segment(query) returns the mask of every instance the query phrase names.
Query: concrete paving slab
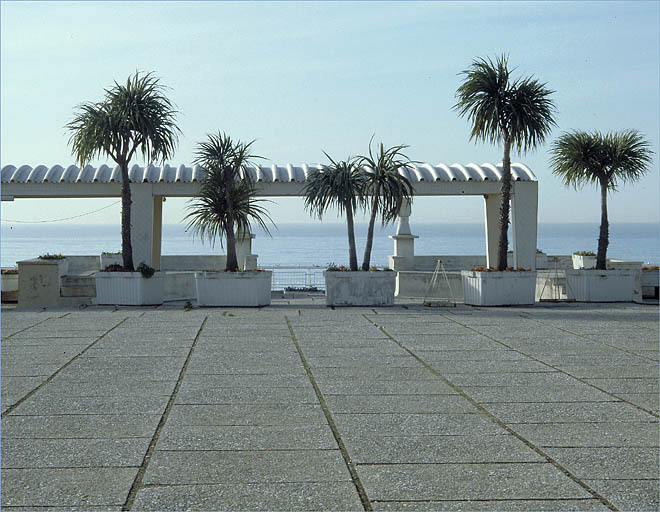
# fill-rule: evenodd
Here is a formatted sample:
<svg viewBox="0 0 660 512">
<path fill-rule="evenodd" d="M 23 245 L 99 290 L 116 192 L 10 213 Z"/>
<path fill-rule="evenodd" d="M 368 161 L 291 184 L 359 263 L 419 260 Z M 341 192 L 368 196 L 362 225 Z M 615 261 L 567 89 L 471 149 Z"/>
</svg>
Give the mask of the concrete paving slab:
<svg viewBox="0 0 660 512">
<path fill-rule="evenodd" d="M 330 450 L 337 449 L 337 444 L 328 425 L 320 424 L 261 426 L 182 426 L 174 423 L 168 422 L 161 433 L 157 447 L 161 450 Z"/>
<path fill-rule="evenodd" d="M 560 499 L 593 498 L 587 491 L 550 464 L 515 463 L 511 464 L 409 464 L 360 466 L 359 473 L 364 486 L 371 499 L 404 501 L 419 500 L 461 500 L 516 499 Z"/>
<path fill-rule="evenodd" d="M 355 436 L 348 433 L 345 440 L 349 452 L 354 463 L 359 464 L 444 464 L 478 462 L 498 463 L 513 462 L 545 462 L 546 460 L 512 435 L 486 435 L 466 438 L 444 435 L 412 436 L 398 437 L 373 435 Z"/>
<path fill-rule="evenodd" d="M 245 388 L 254 387 L 259 388 L 263 387 L 276 388 L 305 388 L 311 386 L 307 375 L 284 375 L 262 374 L 230 374 L 198 375 L 187 373 L 186 374 L 181 386 L 180 391 L 210 387 L 219 388 Z"/>
<path fill-rule="evenodd" d="M 657 479 L 660 472 L 658 465 L 659 453 L 658 448 L 622 448 L 618 447 L 612 448 L 554 448 L 550 447 L 543 450 L 574 474 L 581 478 L 604 479 Z"/>
<path fill-rule="evenodd" d="M 574 384 L 539 386 L 491 386 L 461 387 L 469 396 L 480 403 L 511 403 L 558 402 L 597 402 L 620 401 L 606 393 L 576 380 Z"/>
<path fill-rule="evenodd" d="M 366 382 L 377 381 L 397 381 L 414 380 L 433 381 L 439 378 L 424 368 L 390 368 L 382 366 L 366 366 L 357 371 L 353 368 L 315 368 L 312 373 L 315 379 L 320 383 L 330 380 L 345 379 L 362 380 Z"/>
<path fill-rule="evenodd" d="M 117 396 L 121 397 L 130 396 L 137 397 L 145 395 L 158 395 L 170 397 L 176 384 L 175 380 L 165 381 L 159 381 L 137 380 L 135 378 L 110 381 L 72 381 L 66 378 L 62 378 L 58 375 L 39 391 L 39 395 L 58 396 L 62 397 L 85 396 L 108 397 Z"/>
<path fill-rule="evenodd" d="M 124 503 L 137 472 L 137 468 L 74 468 L 70 469 L 57 468 L 53 469 L 3 469 L 2 474 L 2 506 L 41 507 L 57 507 L 64 509 L 70 506 L 89 507 L 118 506 Z"/>
<path fill-rule="evenodd" d="M 429 414 L 468 413 L 476 411 L 475 407 L 459 395 L 444 394 L 436 395 L 415 395 L 407 396 L 403 401 L 398 395 L 327 395 L 326 400 L 329 409 L 334 413 L 360 413 L 364 414 L 409 413 Z"/>
<path fill-rule="evenodd" d="M 140 489 L 132 510 L 267 510 L 271 511 L 300 510 L 310 511 L 327 510 L 363 510 L 359 497 L 353 484 L 345 482 L 330 482 L 326 483 L 272 483 L 236 484 L 227 485 L 157 486 Z"/>
<path fill-rule="evenodd" d="M 253 363 L 249 365 L 237 365 L 227 361 L 207 362 L 203 363 L 191 364 L 187 370 L 187 374 L 194 375 L 229 375 L 240 374 L 271 375 L 307 375 L 301 362 L 297 367 L 291 363 L 269 364 L 265 361 L 261 364 Z"/>
<path fill-rule="evenodd" d="M 25 415 L 122 415 L 139 414 L 154 415 L 163 413 L 169 397 L 164 395 L 148 395 L 128 397 L 124 396 L 109 396 L 105 397 L 87 396 L 63 397 L 37 393 L 24 402 L 10 414 Z"/>
<path fill-rule="evenodd" d="M 514 430 L 536 445 L 542 447 L 644 447 L 657 448 L 659 435 L 657 420 L 648 422 L 582 423 L 528 424 L 516 424 Z"/>
<path fill-rule="evenodd" d="M 326 380 L 324 379 L 320 386 L 322 392 L 325 396 L 336 395 L 399 395 L 403 401 L 405 395 L 455 394 L 455 390 L 450 386 L 439 379 L 434 380 L 412 380 L 396 381 L 392 380 L 382 381 L 355 380 L 351 379 Z"/>
<path fill-rule="evenodd" d="M 268 388 L 264 387 L 238 388 L 225 388 L 203 387 L 180 389 L 175 404 L 206 404 L 210 405 L 237 404 L 261 404 L 266 405 L 278 403 L 283 404 L 318 404 L 318 399 L 313 388 L 309 386 L 296 388 Z"/>
<path fill-rule="evenodd" d="M 8 377 L 47 377 L 51 375 L 60 368 L 64 364 L 57 364 L 51 363 L 31 365 L 33 364 L 15 364 L 13 365 L 3 359 L 2 364 L 3 362 L 0 372 L 3 378 Z"/>
<path fill-rule="evenodd" d="M 521 359 L 510 361 L 497 360 L 487 361 L 453 361 L 447 360 L 435 361 L 427 360 L 420 353 L 416 354 L 423 359 L 434 369 L 443 374 L 498 374 L 505 373 L 509 374 L 526 373 L 549 373 L 558 371 L 546 365 L 532 360 L 525 360 Z"/>
<path fill-rule="evenodd" d="M 594 379 L 614 379 L 637 378 L 657 378 L 657 365 L 647 361 L 647 364 L 623 365 L 616 364 L 608 365 L 604 364 L 592 365 L 572 365 L 564 364 L 560 366 L 562 370 L 574 376 L 583 378 Z"/>
<path fill-rule="evenodd" d="M 469 374 L 445 373 L 442 375 L 452 382 L 464 388 L 473 387 L 514 386 L 528 387 L 539 386 L 553 386 L 572 385 L 575 381 L 575 379 L 559 372 L 554 372 L 544 371 L 533 373 L 515 373 L 511 372 L 495 373 Z"/>
<path fill-rule="evenodd" d="M 160 420 L 160 415 L 90 415 L 46 416 L 42 415 L 26 416 L 9 415 L 2 419 L 2 439 L 71 438 L 104 439 L 111 439 L 152 437 Z"/>
<path fill-rule="evenodd" d="M 634 511 L 655 511 L 660 509 L 659 504 L 659 490 L 658 479 L 652 480 L 587 480 L 586 483 L 610 500 L 619 510 Z"/>
<path fill-rule="evenodd" d="M 613 393 L 652 393 L 659 394 L 660 390 L 658 382 L 658 378 L 625 378 L 597 379 L 585 378 L 585 381 Z"/>
<path fill-rule="evenodd" d="M 466 414 L 339 414 L 333 413 L 333 418 L 343 436 L 369 436 L 376 435 L 401 437 L 419 435 L 432 435 L 464 436 L 501 434 L 506 434 L 506 431 L 485 416 L 476 413 Z M 456 443 L 464 443 L 469 439 L 457 438 Z"/>
<path fill-rule="evenodd" d="M 320 405 L 304 404 L 288 404 L 250 405 L 241 404 L 237 405 L 174 405 L 169 414 L 168 422 L 175 422 L 180 425 L 193 425 L 197 426 L 210 425 L 231 425 L 238 426 L 259 425 L 326 424 L 327 422 Z"/>
<path fill-rule="evenodd" d="M 339 450 L 311 450 L 304 451 L 155 451 L 143 480 L 143 485 L 160 484 L 180 485 L 186 484 L 243 483 L 323 482 L 351 482 L 350 475 Z"/>
<path fill-rule="evenodd" d="M 90 439 L 2 439 L 2 466 L 3 470 L 11 468 L 45 468 L 102 467 L 140 467 L 151 438 L 136 438 L 132 439 L 110 439 L 106 440 Z"/>
<path fill-rule="evenodd" d="M 381 365 L 388 368 L 418 368 L 423 366 L 420 362 L 410 355 L 406 354 L 405 355 L 383 356 L 371 356 L 367 357 L 363 356 L 356 356 L 352 357 L 348 356 L 324 356 L 320 357 L 311 355 L 306 357 L 308 364 L 313 368 L 361 368 L 365 366 L 377 366 Z"/>
<path fill-rule="evenodd" d="M 638 422 L 653 421 L 653 417 L 629 404 L 622 402 L 596 402 L 588 403 L 532 403 L 518 404 L 514 403 L 502 404 L 486 404 L 485 408 L 506 424 L 547 423 L 567 423 L 628 422 Z"/>
<path fill-rule="evenodd" d="M 372 501 L 373 511 L 418 511 L 422 512 L 443 511 L 491 511 L 495 512 L 510 511 L 547 511 L 551 512 L 562 511 L 609 511 L 609 508 L 596 499 L 585 498 L 570 500 L 544 500 L 540 499 L 528 500 L 505 500 L 455 501 L 451 500 L 443 501 Z"/>
</svg>

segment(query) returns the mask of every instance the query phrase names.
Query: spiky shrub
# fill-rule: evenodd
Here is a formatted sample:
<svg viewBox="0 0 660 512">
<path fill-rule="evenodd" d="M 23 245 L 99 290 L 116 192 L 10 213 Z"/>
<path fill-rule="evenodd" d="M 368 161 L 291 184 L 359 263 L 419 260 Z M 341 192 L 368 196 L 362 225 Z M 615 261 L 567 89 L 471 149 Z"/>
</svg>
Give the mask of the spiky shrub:
<svg viewBox="0 0 660 512">
<path fill-rule="evenodd" d="M 606 269 L 607 249 L 609 245 L 609 225 L 607 203 L 608 191 L 616 191 L 620 184 L 639 181 L 650 169 L 653 154 L 650 143 L 636 130 L 625 130 L 620 132 L 610 132 L 603 134 L 597 131 L 588 132 L 576 131 L 563 133 L 553 144 L 550 151 L 551 157 L 550 162 L 553 173 L 561 178 L 566 186 L 577 189 L 589 184 L 601 189 L 601 218 L 596 259 L 596 269 L 602 270 Z"/>
<path fill-rule="evenodd" d="M 412 202 L 413 188 L 409 180 L 398 171 L 411 162 L 403 152 L 408 146 L 404 145 L 398 145 L 387 148 L 381 142 L 374 151 L 372 147 L 373 136 L 370 142 L 368 155 L 360 157 L 359 163 L 365 175 L 366 188 L 364 193 L 371 198 L 370 215 L 362 267 L 362 271 L 369 271 L 373 240 L 375 221 L 379 215 L 383 226 L 393 222 L 398 216 L 405 201 Z"/>
<path fill-rule="evenodd" d="M 473 60 L 468 69 L 461 72 L 464 78 L 456 93 L 457 102 L 454 106 L 460 117 L 466 117 L 472 124 L 470 140 L 501 144 L 504 150 L 501 186 L 500 225 L 496 270 L 505 270 L 507 263 L 508 234 L 511 186 L 511 165 L 510 154 L 512 148 L 524 153 L 535 148 L 544 141 L 556 124 L 554 120 L 555 107 L 550 97 L 553 91 L 531 76 L 512 80 L 507 55 L 502 55 L 494 61 L 480 58 Z"/>
<path fill-rule="evenodd" d="M 349 249 L 349 263 L 351 271 L 357 271 L 358 267 L 354 228 L 354 215 L 357 209 L 363 206 L 365 197 L 366 181 L 365 173 L 361 172 L 358 159 L 350 158 L 340 161 L 333 160 L 328 154 L 324 153 L 331 163 L 323 168 L 312 173 L 304 189 L 304 202 L 305 208 L 320 219 L 327 210 L 333 206 L 337 208 L 341 214 L 346 216 L 347 230 Z"/>
<path fill-rule="evenodd" d="M 110 157 L 120 168 L 122 183 L 121 193 L 122 201 L 122 256 L 124 270 L 134 271 L 131 237 L 131 197 L 129 173 L 129 165 L 135 153 L 139 151 L 147 162 L 164 161 L 173 155 L 180 131 L 175 123 L 176 111 L 170 101 L 163 93 L 165 88 L 152 73 L 143 74 L 137 72 L 122 85 L 116 82 L 111 88 L 105 90 L 105 97 L 99 102 L 87 102 L 79 105 L 73 119 L 65 126 L 71 134 L 69 141 L 72 151 L 82 168 L 92 160 L 103 155 Z"/>
<path fill-rule="evenodd" d="M 227 259 L 225 271 L 239 271 L 236 251 L 236 231 L 249 232 L 253 221 L 267 233 L 271 234 L 265 221 L 273 222 L 267 211 L 260 203 L 266 201 L 255 198 L 256 189 L 247 172 L 246 168 L 252 159 L 258 157 L 250 153 L 253 142 L 245 143 L 234 141 L 228 135 L 219 132 L 209 135 L 206 141 L 198 144 L 194 162 L 202 167 L 206 173 L 200 185 L 199 194 L 191 200 L 187 208 L 189 213 L 184 217 L 189 220 L 188 228 L 203 239 L 208 239 L 213 246 L 218 238 L 222 245 L 222 236 L 226 238 Z"/>
</svg>

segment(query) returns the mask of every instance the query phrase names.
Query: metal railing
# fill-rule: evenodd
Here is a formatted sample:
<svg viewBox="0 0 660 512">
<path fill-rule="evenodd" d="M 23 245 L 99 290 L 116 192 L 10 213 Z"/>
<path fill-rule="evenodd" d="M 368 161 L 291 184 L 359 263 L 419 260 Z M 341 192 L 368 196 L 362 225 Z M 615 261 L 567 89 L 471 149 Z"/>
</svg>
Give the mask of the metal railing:
<svg viewBox="0 0 660 512">
<path fill-rule="evenodd" d="M 284 290 L 288 288 L 309 290 L 315 288 L 319 290 L 325 290 L 325 282 L 323 274 L 325 268 L 321 267 L 272 266 L 265 269 L 273 271 L 273 276 L 271 290 Z"/>
</svg>

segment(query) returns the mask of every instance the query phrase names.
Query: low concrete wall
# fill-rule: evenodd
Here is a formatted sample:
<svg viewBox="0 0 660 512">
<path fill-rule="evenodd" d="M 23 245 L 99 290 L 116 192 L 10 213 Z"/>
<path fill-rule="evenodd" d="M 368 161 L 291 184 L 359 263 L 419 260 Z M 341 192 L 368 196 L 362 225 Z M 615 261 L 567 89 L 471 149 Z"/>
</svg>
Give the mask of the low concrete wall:
<svg viewBox="0 0 660 512">
<path fill-rule="evenodd" d="M 18 262 L 19 276 L 18 306 L 22 308 L 51 307 L 60 305 L 60 276 L 62 272 L 60 270 L 61 260 L 44 260 L 36 258 Z"/>
<path fill-rule="evenodd" d="M 452 297 L 457 300 L 463 300 L 463 286 L 460 272 L 451 271 L 447 273 L 447 281 L 443 273 L 439 273 L 437 277 L 432 290 L 428 290 L 432 279 L 433 272 L 407 271 L 399 271 L 397 275 L 395 292 L 395 296 L 400 297 L 425 297 L 428 291 L 430 299 L 446 299 Z"/>
<path fill-rule="evenodd" d="M 195 285 L 194 272 L 174 272 L 168 271 L 164 276 L 164 301 L 183 300 L 196 300 L 196 289 Z"/>
</svg>

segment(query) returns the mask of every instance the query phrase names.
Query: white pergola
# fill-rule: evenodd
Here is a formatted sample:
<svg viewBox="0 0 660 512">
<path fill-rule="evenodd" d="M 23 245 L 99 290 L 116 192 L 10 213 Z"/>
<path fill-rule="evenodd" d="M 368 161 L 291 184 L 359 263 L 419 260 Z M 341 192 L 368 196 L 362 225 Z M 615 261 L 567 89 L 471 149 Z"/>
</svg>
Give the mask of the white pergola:
<svg viewBox="0 0 660 512">
<path fill-rule="evenodd" d="M 163 198 L 168 197 L 191 197 L 197 194 L 205 172 L 197 166 L 141 166 L 133 165 L 130 170 L 132 201 L 131 227 L 134 261 L 147 263 L 155 268 L 160 269 Z M 68 167 L 40 165 L 36 167 L 7 165 L 1 168 L 1 190 L 2 202 L 23 198 L 96 198 L 121 197 L 121 176 L 119 168 L 102 165 L 98 167 L 87 166 L 82 169 L 74 165 Z M 464 164 L 411 164 L 398 171 L 412 182 L 415 196 L 484 196 L 487 265 L 495 265 L 499 230 L 500 184 L 502 164 Z M 512 245 L 514 265 L 535 268 L 537 235 L 538 193 L 538 181 L 529 168 L 520 163 L 512 163 L 512 199 L 511 204 L 513 235 Z M 303 189 L 311 173 L 323 168 L 317 164 L 303 164 L 298 166 L 290 165 L 250 166 L 242 178 L 255 181 L 258 196 L 303 196 Z M 395 256 L 412 255 L 414 239 L 409 226 L 410 207 L 401 210 L 395 241 Z"/>
</svg>

